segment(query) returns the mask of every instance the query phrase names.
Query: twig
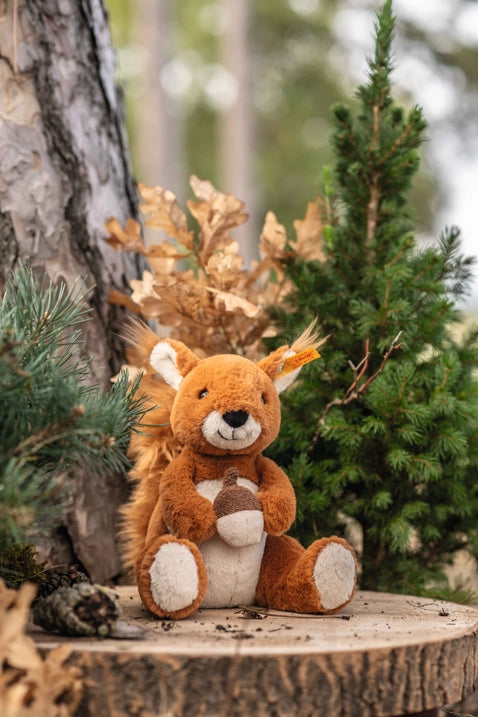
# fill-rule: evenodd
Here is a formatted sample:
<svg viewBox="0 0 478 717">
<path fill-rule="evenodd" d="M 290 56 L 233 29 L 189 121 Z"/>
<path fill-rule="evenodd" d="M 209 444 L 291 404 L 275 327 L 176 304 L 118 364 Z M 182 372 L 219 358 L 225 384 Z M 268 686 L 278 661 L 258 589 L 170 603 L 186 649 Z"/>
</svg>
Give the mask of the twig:
<svg viewBox="0 0 478 717">
<path fill-rule="evenodd" d="M 378 213 L 381 198 L 380 183 L 381 174 L 377 170 L 373 175 L 369 186 L 370 192 L 370 199 L 367 205 L 367 222 L 366 245 L 367 249 L 372 253 L 372 247 L 376 236 Z M 378 149 L 380 142 L 380 118 L 381 120 L 380 106 L 376 103 L 373 107 L 373 130 L 372 147 Z"/>
<path fill-rule="evenodd" d="M 83 405 L 79 404 L 73 408 L 72 413 L 66 418 L 62 424 L 54 423 L 30 435 L 19 443 L 12 454 L 19 455 L 28 447 L 28 455 L 39 450 L 50 443 L 58 441 L 69 434 L 65 429 L 72 426 L 76 422 L 77 418 L 84 415 L 85 410 Z M 77 432 L 85 435 L 94 433 L 91 429 L 84 429 Z"/>
<path fill-rule="evenodd" d="M 326 418 L 332 407 L 339 405 L 346 405 L 359 398 L 366 392 L 372 382 L 382 373 L 387 362 L 393 352 L 403 346 L 399 342 L 402 332 L 401 330 L 394 339 L 384 356 L 378 369 L 362 383 L 360 383 L 368 367 L 370 354 L 369 349 L 369 340 L 367 339 L 365 345 L 365 354 L 357 366 L 349 362 L 354 374 L 354 378 L 351 384 L 341 398 L 334 398 L 327 404 L 319 420 L 318 425 L 311 442 L 308 448 L 308 452 L 312 451 L 320 435 L 321 430 L 325 422 Z"/>
<path fill-rule="evenodd" d="M 338 619 L 347 620 L 353 616 L 340 614 L 340 615 L 324 613 L 295 613 L 287 611 L 276 610 L 269 608 L 262 608 L 242 606 L 240 607 L 242 608 L 233 614 L 239 614 L 240 618 L 251 619 L 262 619 L 267 617 L 287 619 L 292 621 L 300 619 L 316 620 L 323 619 Z"/>
<path fill-rule="evenodd" d="M 366 241 L 367 247 L 370 251 L 376 234 L 378 210 L 380 201 L 380 192 L 378 184 L 379 182 L 379 176 L 377 172 L 373 178 L 370 190 L 370 200 L 367 205 L 367 230 Z"/>
</svg>

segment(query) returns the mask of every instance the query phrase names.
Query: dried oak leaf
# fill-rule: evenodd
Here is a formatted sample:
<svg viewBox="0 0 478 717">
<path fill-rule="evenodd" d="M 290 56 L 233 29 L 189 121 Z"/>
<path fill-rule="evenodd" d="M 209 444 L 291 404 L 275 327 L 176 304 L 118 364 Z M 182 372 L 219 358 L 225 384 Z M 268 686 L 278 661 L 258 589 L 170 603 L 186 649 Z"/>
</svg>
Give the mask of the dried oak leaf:
<svg viewBox="0 0 478 717">
<path fill-rule="evenodd" d="M 222 291 L 212 287 L 206 287 L 206 290 L 215 296 L 215 302 L 218 309 L 223 309 L 228 312 L 235 313 L 239 312 L 243 314 L 248 318 L 256 318 L 260 311 L 259 307 L 246 299 L 230 292 Z"/>
<path fill-rule="evenodd" d="M 71 646 L 66 644 L 53 650 L 44 658 L 39 654 L 33 641 L 25 632 L 31 603 L 37 590 L 31 585 L 23 584 L 19 591 L 8 590 L 0 579 L 0 714 L 22 717 L 69 717 L 76 713 L 82 694 L 82 684 L 79 678 L 80 673 L 78 669 L 64 664 L 71 653 Z"/>
<path fill-rule="evenodd" d="M 2 715 L 14 715 L 20 717 L 71 717 L 77 713 L 77 709 L 81 699 L 83 689 L 80 677 L 80 670 L 65 664 L 72 651 L 71 645 L 64 644 L 48 653 L 47 657 L 42 662 L 39 669 L 18 677 L 17 681 L 7 690 L 5 704 L 0 696 L 0 709 Z M 16 693 L 12 696 L 12 687 Z"/>
<path fill-rule="evenodd" d="M 32 585 L 27 583 L 23 585 L 19 591 L 11 590 L 5 587 L 4 583 L 0 580 L 0 666 L 7 662 L 12 668 L 27 669 L 33 669 L 38 667 L 41 661 L 32 641 L 24 635 L 26 625 L 28 621 L 30 605 L 36 594 L 36 588 Z"/>
<path fill-rule="evenodd" d="M 307 260 L 312 260 L 325 261 L 326 257 L 323 251 L 323 232 L 322 209 L 322 201 L 320 197 L 313 202 L 308 203 L 306 214 L 303 220 L 296 219 L 293 223 L 296 232 L 297 240 L 289 242 L 291 247 L 297 255 Z"/>
<path fill-rule="evenodd" d="M 156 293 L 160 300 L 162 307 L 158 315 L 164 325 L 163 313 L 168 306 L 176 311 L 179 316 L 187 317 L 204 326 L 210 325 L 215 322 L 218 312 L 215 307 L 214 303 L 208 293 L 207 288 L 198 283 L 189 283 L 178 281 L 177 283 L 165 286 L 157 284 L 155 286 Z"/>
<path fill-rule="evenodd" d="M 148 271 L 143 271 L 142 280 L 130 279 L 130 284 L 133 290 L 131 300 L 139 307 L 142 314 L 146 319 L 160 317 L 161 307 L 161 302 L 155 290 L 154 284 L 155 278 L 153 274 Z"/>
<path fill-rule="evenodd" d="M 215 189 L 209 181 L 199 179 L 193 175 L 190 180 L 191 187 L 198 198 L 199 202 L 187 201 L 188 207 L 200 226 L 200 242 L 199 251 L 205 255 L 205 264 L 211 252 L 218 247 L 218 243 L 225 240 L 228 231 L 243 224 L 248 218 L 248 214 L 243 211 L 245 204 L 231 194 L 224 194 Z"/>
<path fill-rule="evenodd" d="M 154 272 L 160 276 L 173 274 L 176 266 L 176 262 L 185 258 L 186 254 L 179 252 L 177 248 L 169 242 L 165 240 L 160 245 L 150 245 L 147 249 L 146 256 L 150 265 Z"/>
<path fill-rule="evenodd" d="M 270 211 L 266 214 L 265 222 L 260 236 L 260 240 L 259 248 L 262 256 L 275 260 L 279 260 L 284 258 L 287 239 L 286 234 L 285 227 L 278 222 L 274 212 Z"/>
<path fill-rule="evenodd" d="M 140 308 L 131 298 L 131 297 L 117 290 L 110 289 L 108 296 L 108 303 L 124 306 L 134 313 L 139 313 Z"/>
<path fill-rule="evenodd" d="M 208 327 L 201 327 L 191 321 L 187 320 L 182 322 L 179 327 L 171 332 L 171 337 L 186 343 L 199 357 L 203 357 L 230 352 L 231 347 L 224 334 L 221 330 L 218 330 L 218 321 Z"/>
<path fill-rule="evenodd" d="M 165 231 L 169 236 L 177 239 L 179 243 L 192 251 L 194 247 L 193 240 L 193 232 L 188 230 L 186 216 L 181 209 L 173 192 L 166 190 L 159 186 L 153 187 L 140 183 L 138 186 L 142 197 L 144 201 L 140 206 L 142 212 L 151 216 L 145 222 L 146 225 L 152 228 Z"/>
<path fill-rule="evenodd" d="M 268 281 L 258 296 L 258 303 L 265 309 L 270 306 L 278 306 L 285 298 L 289 294 L 293 291 L 294 285 L 292 281 L 287 279 L 276 282 Z"/>
<path fill-rule="evenodd" d="M 241 279 L 241 272 L 243 265 L 243 259 L 239 252 L 239 246 L 237 242 L 231 242 L 223 248 L 213 253 L 208 260 L 206 268 L 207 273 L 212 283 L 217 287 L 224 290 L 228 290 L 233 287 L 238 285 Z"/>
<path fill-rule="evenodd" d="M 105 223 L 105 227 L 109 234 L 105 241 L 115 249 L 122 251 L 132 251 L 137 253 L 144 254 L 145 250 L 141 235 L 141 228 L 138 222 L 131 218 L 128 219 L 124 230 L 116 218 L 112 217 Z"/>
<path fill-rule="evenodd" d="M 128 380 L 129 384 L 132 384 L 139 379 L 139 378 L 143 373 L 143 369 L 135 365 L 129 364 L 122 364 L 119 372 L 110 378 L 110 383 L 116 383 L 123 375 L 125 371 L 128 375 Z"/>
<path fill-rule="evenodd" d="M 212 184 L 209 180 L 201 180 L 195 175 L 191 175 L 190 180 L 190 184 L 197 198 L 209 203 L 219 194 L 220 194 Z"/>
</svg>

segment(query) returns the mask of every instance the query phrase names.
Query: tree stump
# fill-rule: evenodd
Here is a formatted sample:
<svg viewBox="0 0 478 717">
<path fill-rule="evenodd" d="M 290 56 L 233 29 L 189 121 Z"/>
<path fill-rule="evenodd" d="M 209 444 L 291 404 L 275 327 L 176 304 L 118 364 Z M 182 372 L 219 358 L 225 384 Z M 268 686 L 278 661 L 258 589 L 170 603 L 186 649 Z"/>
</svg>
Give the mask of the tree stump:
<svg viewBox="0 0 478 717">
<path fill-rule="evenodd" d="M 193 616 L 181 622 L 160 620 L 148 614 L 141 604 L 134 587 L 118 588 L 124 629 L 139 627 L 145 629 L 142 639 L 61 639 L 32 626 L 31 632 L 40 650 L 49 650 L 63 642 L 73 644 L 71 662 L 81 668 L 84 678 L 84 697 L 77 714 L 82 717 L 137 715 L 141 717 L 244 717 L 248 716 L 301 717 L 381 717 L 408 714 L 442 707 L 465 698 L 478 688 L 477 640 L 478 628 L 478 610 L 451 603 L 407 596 L 360 591 L 341 613 L 329 616 L 309 616 L 250 608 L 200 610 Z"/>
</svg>

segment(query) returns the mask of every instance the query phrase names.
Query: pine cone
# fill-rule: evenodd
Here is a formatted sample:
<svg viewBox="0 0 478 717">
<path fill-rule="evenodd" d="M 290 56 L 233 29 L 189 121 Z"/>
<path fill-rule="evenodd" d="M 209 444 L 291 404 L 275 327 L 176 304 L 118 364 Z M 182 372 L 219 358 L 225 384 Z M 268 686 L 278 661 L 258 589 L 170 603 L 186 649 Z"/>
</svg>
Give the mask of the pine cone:
<svg viewBox="0 0 478 717">
<path fill-rule="evenodd" d="M 51 569 L 47 570 L 45 577 L 41 584 L 39 586 L 39 597 L 42 598 L 46 597 L 61 587 L 70 587 L 78 583 L 91 583 L 91 582 L 87 575 L 79 570 L 77 565 L 71 565 L 65 570 Z"/>
<path fill-rule="evenodd" d="M 33 622 L 48 631 L 57 632 L 66 636 L 96 636 L 105 637 L 109 635 L 114 628 L 119 614 L 119 609 L 111 591 L 106 588 L 86 582 L 79 582 L 69 587 L 59 587 L 46 597 L 39 600 L 33 611 Z"/>
</svg>

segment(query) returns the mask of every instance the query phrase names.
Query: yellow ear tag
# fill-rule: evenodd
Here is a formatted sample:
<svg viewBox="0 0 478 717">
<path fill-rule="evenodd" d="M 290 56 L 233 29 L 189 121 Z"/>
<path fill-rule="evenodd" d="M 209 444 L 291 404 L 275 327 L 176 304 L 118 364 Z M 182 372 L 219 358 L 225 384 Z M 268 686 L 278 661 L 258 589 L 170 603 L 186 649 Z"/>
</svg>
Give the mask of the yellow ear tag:
<svg viewBox="0 0 478 717">
<path fill-rule="evenodd" d="M 320 358 L 320 355 L 316 349 L 311 348 L 298 353 L 285 359 L 281 373 L 278 376 L 278 378 L 283 376 L 297 369 L 310 362 Z"/>
</svg>

